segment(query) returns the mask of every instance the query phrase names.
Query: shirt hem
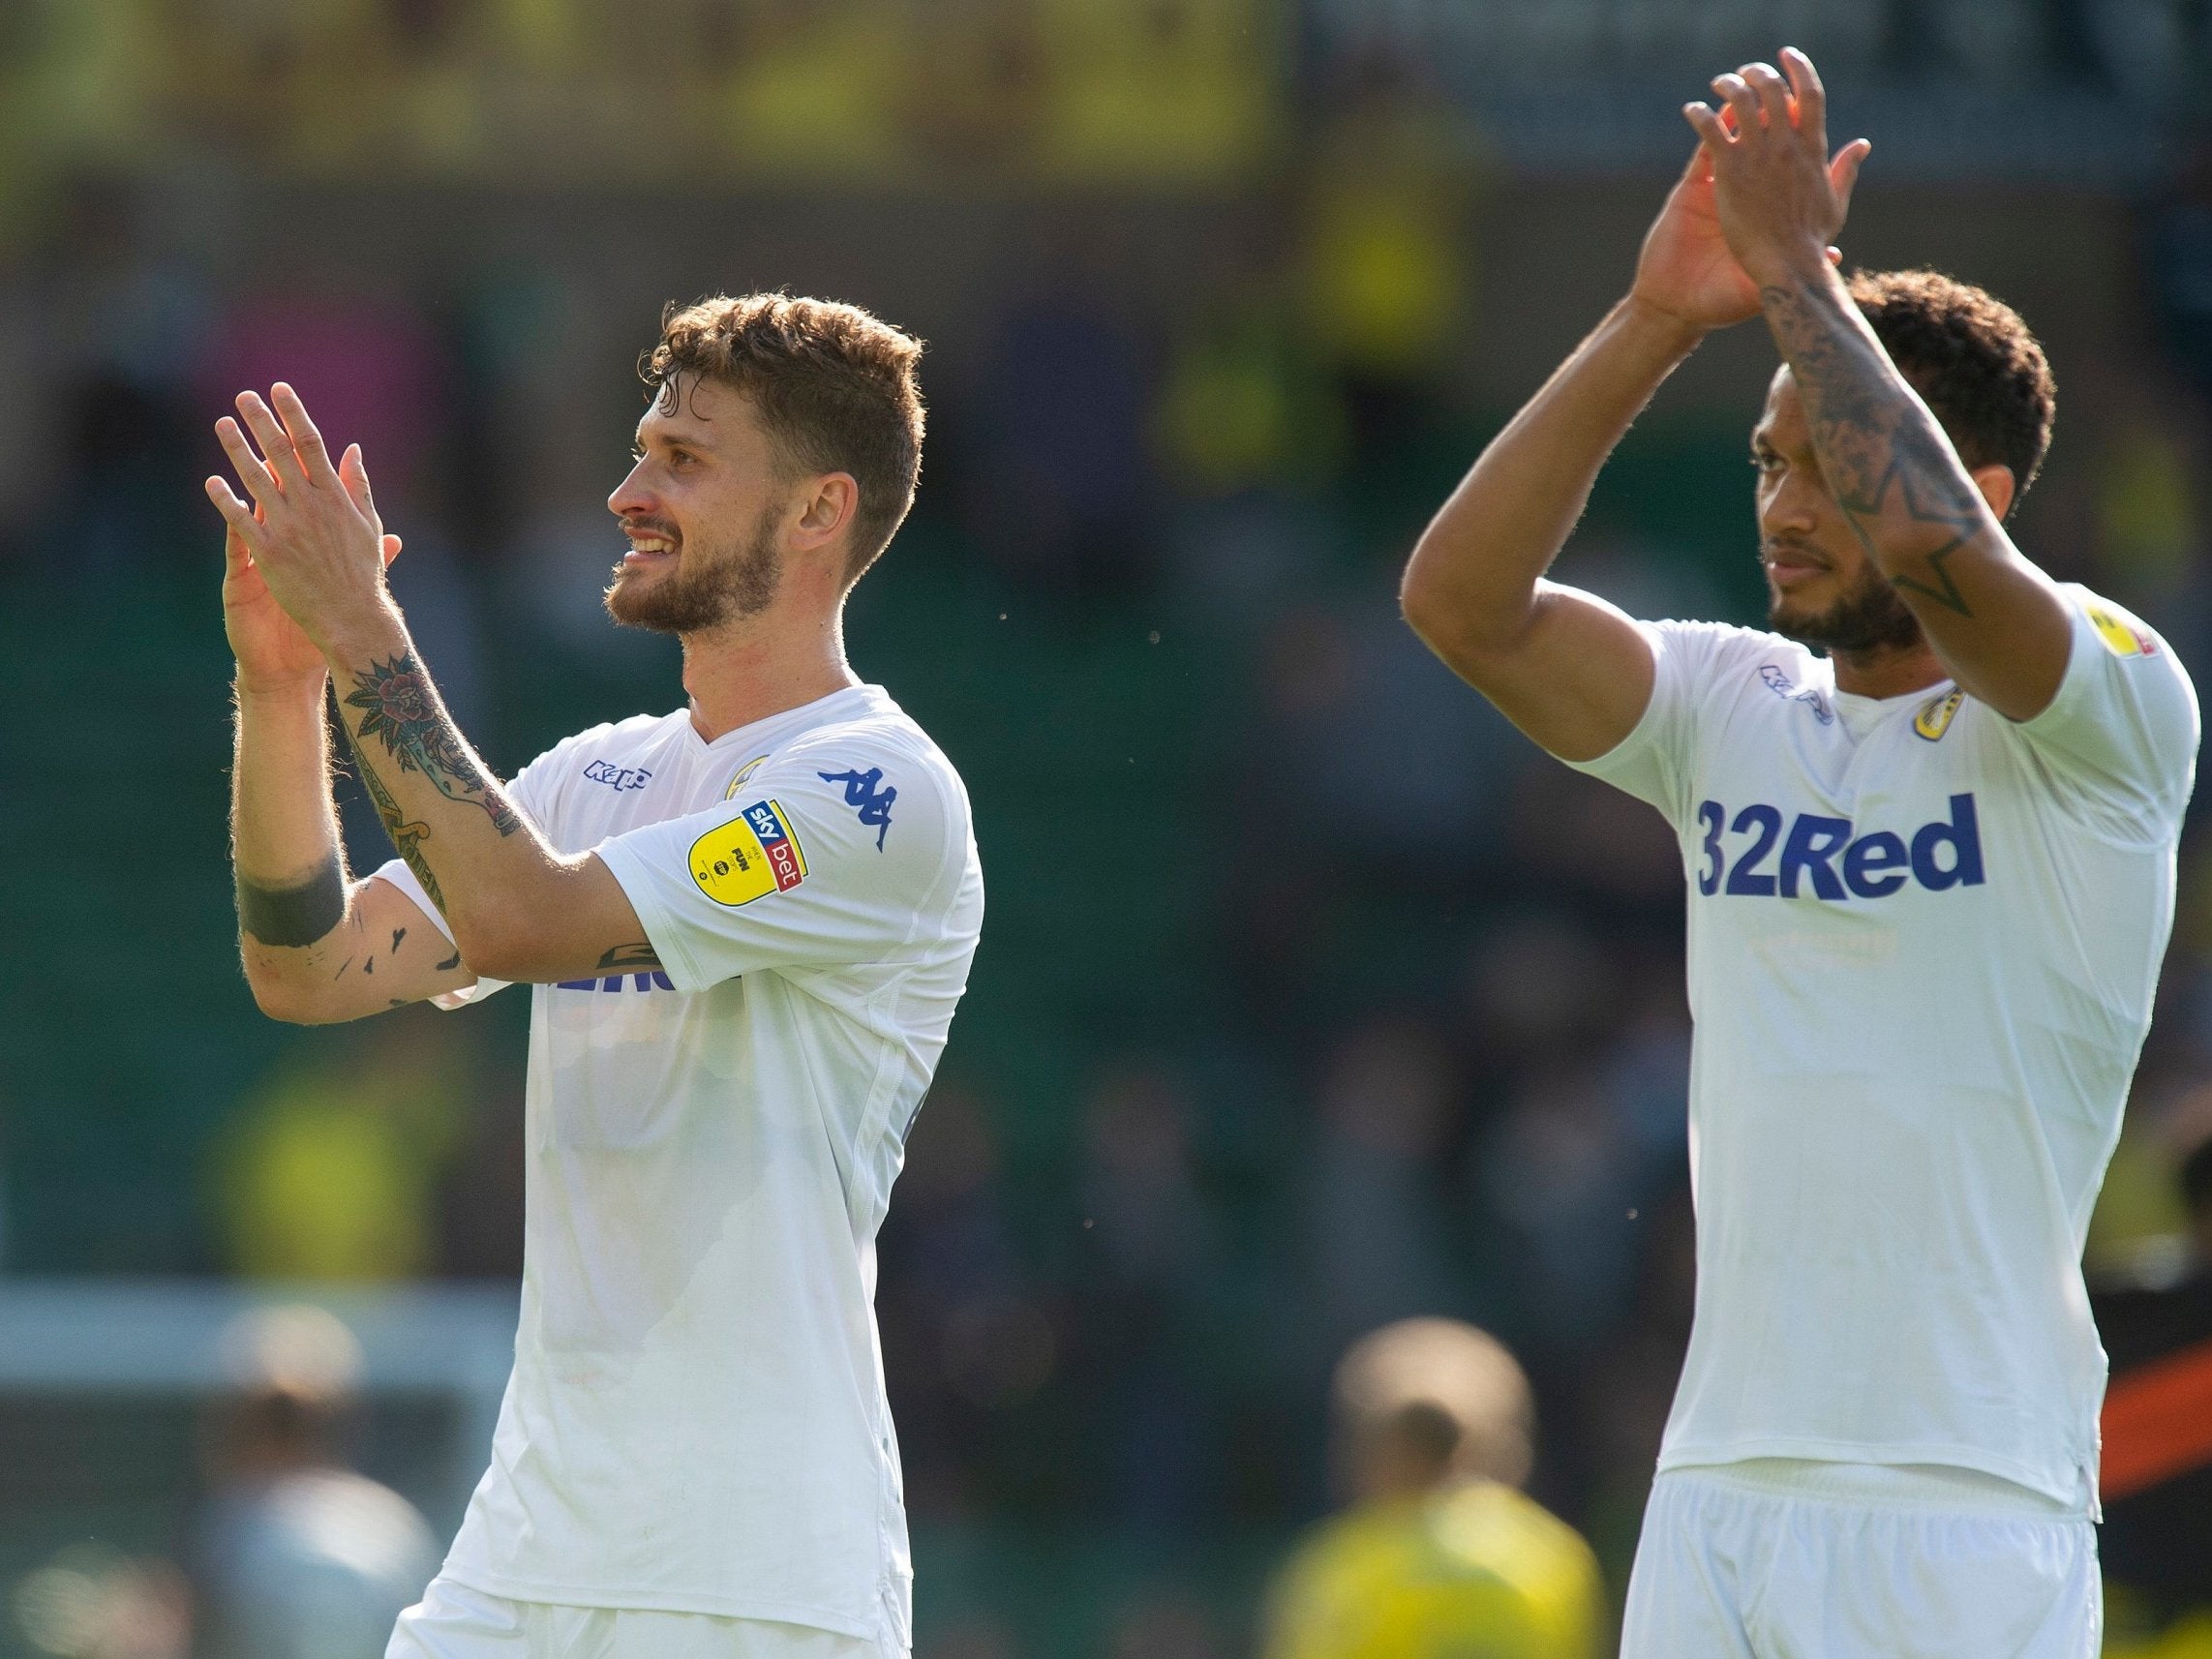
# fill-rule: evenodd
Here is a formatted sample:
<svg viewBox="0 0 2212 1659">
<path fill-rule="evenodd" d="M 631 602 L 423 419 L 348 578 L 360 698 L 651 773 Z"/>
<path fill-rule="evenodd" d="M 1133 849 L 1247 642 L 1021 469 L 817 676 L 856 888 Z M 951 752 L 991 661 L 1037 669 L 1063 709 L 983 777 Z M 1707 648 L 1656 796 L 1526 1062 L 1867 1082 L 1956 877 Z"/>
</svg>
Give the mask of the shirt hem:
<svg viewBox="0 0 2212 1659">
<path fill-rule="evenodd" d="M 1945 1444 L 1878 1444 L 1786 1437 L 1739 1441 L 1715 1446 L 1687 1445 L 1663 1448 L 1656 1467 L 1659 1473 L 1766 1459 L 1789 1459 L 1824 1463 L 1846 1463 L 1890 1465 L 1924 1464 L 1972 1470 L 2015 1483 L 2068 1508 L 2093 1515 L 2095 1504 L 2093 1483 L 2088 1506 L 2083 1506 L 2080 1473 L 2095 1464 L 2076 1465 L 2066 1480 L 2054 1480 L 2048 1473 L 1972 1447 Z"/>
<path fill-rule="evenodd" d="M 439 1576 L 463 1586 L 514 1601 L 602 1610 L 674 1613 L 797 1624 L 864 1641 L 881 1639 L 883 1622 L 879 1614 L 864 1617 L 804 1604 L 682 1590 L 661 1591 L 573 1584 L 552 1584 L 478 1570 L 447 1561 Z"/>
</svg>

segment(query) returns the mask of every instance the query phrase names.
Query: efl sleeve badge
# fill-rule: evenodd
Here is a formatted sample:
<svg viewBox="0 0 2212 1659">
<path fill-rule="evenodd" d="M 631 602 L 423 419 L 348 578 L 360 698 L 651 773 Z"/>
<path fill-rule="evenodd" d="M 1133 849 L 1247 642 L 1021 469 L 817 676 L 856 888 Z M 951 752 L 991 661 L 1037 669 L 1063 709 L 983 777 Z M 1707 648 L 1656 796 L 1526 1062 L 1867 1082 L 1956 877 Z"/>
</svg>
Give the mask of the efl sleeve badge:
<svg viewBox="0 0 2212 1659">
<path fill-rule="evenodd" d="M 747 806 L 735 818 L 700 835 L 690 847 L 689 865 L 695 883 L 708 897 L 724 906 L 737 907 L 799 885 L 805 879 L 806 862 L 799 841 L 781 803 L 770 799 Z"/>
</svg>

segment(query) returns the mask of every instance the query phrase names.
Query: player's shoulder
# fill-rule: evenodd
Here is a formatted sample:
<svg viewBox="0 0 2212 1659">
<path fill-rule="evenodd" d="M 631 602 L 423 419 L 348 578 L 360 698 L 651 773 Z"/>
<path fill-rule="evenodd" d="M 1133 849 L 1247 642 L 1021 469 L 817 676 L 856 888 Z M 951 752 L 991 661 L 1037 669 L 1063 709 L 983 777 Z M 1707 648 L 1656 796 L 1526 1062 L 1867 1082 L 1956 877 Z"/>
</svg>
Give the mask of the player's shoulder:
<svg viewBox="0 0 2212 1659">
<path fill-rule="evenodd" d="M 566 761 L 621 756 L 665 742 L 674 726 L 688 717 L 681 710 L 662 714 L 641 713 L 619 720 L 599 722 L 559 739 L 530 764 L 530 769 L 557 768 Z"/>
<path fill-rule="evenodd" d="M 2021 739 L 2034 743 L 2079 730 L 2136 731 L 2155 752 L 2154 763 L 2167 773 L 2196 752 L 2201 720 L 2194 683 L 2167 638 L 2129 608 L 2076 583 L 2060 584 L 2061 596 L 2076 614 L 2070 658 L 2057 693 L 2048 709 L 2016 728 Z"/>
<path fill-rule="evenodd" d="M 2078 583 L 2060 583 L 2060 594 L 2082 617 L 2106 652 L 2115 658 L 2148 667 L 2158 666 L 2186 684 L 2190 678 L 2170 644 L 2159 630 L 2128 607 Z"/>
<path fill-rule="evenodd" d="M 1408 1503 L 1362 1505 L 1314 1523 L 1296 1542 L 1280 1574 L 1280 1584 L 1285 1594 L 1321 1595 L 1333 1600 L 1401 1581 L 1426 1552 L 1417 1508 Z"/>
<path fill-rule="evenodd" d="M 1498 1482 L 1482 1480 L 1443 1494 L 1433 1501 L 1428 1515 L 1432 1534 L 1444 1553 L 1532 1590 L 1578 1588 L 1595 1573 L 1594 1557 L 1588 1544 L 1574 1528 L 1519 1490 Z"/>
<path fill-rule="evenodd" d="M 656 747 L 680 739 L 690 726 L 690 714 L 686 708 L 659 713 L 638 713 L 616 721 L 602 722 L 579 733 L 566 741 L 580 750 L 587 747 L 611 753 L 623 753 Z"/>
<path fill-rule="evenodd" d="M 868 796 L 895 790 L 917 811 L 924 809 L 948 824 L 966 828 L 969 809 L 964 786 L 951 760 L 917 722 L 877 687 L 872 695 L 849 712 L 800 733 L 782 746 L 771 765 L 786 778 L 797 776 Z"/>
<path fill-rule="evenodd" d="M 1690 691 L 1739 692 L 1760 690 L 1788 698 L 1833 691 L 1833 665 L 1803 644 L 1769 630 L 1709 620 L 1667 619 L 1641 623 L 1653 645 L 1664 671 Z"/>
</svg>

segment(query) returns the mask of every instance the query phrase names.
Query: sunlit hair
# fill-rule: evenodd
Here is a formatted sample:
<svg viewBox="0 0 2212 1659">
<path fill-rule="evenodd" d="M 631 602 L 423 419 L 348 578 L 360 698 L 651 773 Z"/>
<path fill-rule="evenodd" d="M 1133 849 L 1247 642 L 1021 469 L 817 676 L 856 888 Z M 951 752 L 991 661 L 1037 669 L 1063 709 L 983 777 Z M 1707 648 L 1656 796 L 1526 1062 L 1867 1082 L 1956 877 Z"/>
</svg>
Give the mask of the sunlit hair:
<svg viewBox="0 0 2212 1659">
<path fill-rule="evenodd" d="M 1989 465 L 2008 466 L 2015 479 L 2015 503 L 2035 479 L 2048 446 L 2055 410 L 2055 384 L 2043 349 L 2018 314 L 1985 290 L 1929 269 L 1853 273 L 1848 290 L 1891 357 L 1936 416 L 1969 468 Z"/>
<path fill-rule="evenodd" d="M 1433 1457 L 1439 1475 L 1492 1479 L 1518 1486 L 1526 1480 L 1533 1462 L 1533 1402 L 1525 1372 L 1507 1349 L 1485 1332 L 1458 1320 L 1420 1316 L 1380 1327 L 1352 1345 L 1336 1368 L 1333 1392 L 1339 1418 L 1356 1438 L 1387 1433 Z"/>
<path fill-rule="evenodd" d="M 923 343 L 852 305 L 775 293 L 718 295 L 664 311 L 662 339 L 641 361 L 640 374 L 666 410 L 675 410 L 686 377 L 700 377 L 727 384 L 748 398 L 779 458 L 793 476 L 844 470 L 859 485 L 847 579 L 856 579 L 880 556 L 911 507 L 919 475 L 924 414 L 915 373 Z"/>
</svg>

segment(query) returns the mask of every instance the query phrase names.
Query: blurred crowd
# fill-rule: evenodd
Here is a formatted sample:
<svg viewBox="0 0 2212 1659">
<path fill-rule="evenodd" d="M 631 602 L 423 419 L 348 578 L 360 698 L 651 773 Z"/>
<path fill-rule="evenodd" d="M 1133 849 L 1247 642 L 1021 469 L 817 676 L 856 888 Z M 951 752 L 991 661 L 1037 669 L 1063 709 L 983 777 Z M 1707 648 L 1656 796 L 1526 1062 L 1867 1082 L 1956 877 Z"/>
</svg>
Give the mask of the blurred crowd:
<svg viewBox="0 0 2212 1659">
<path fill-rule="evenodd" d="M 1056 113 L 984 101 L 1001 120 L 1127 131 L 1129 96 L 1187 105 L 1175 167 L 1220 193 L 1194 218 L 1104 229 L 1072 210 L 941 309 L 923 494 L 913 523 L 855 599 L 853 655 L 932 731 L 969 779 L 993 908 L 975 980 L 883 1232 L 878 1305 L 916 1533 L 925 1659 L 1219 1659 L 1248 1651 L 1259 1584 L 1294 1531 L 1342 1496 L 1324 1451 L 1333 1368 L 1363 1335 L 1415 1315 L 1471 1320 L 1520 1356 L 1533 1408 L 1530 1492 L 1588 1536 L 1618 1596 L 1691 1314 L 1680 857 L 1650 811 L 1547 761 L 1423 651 L 1395 615 L 1394 575 L 1421 524 L 1508 408 L 1468 391 L 1466 339 L 1517 324 L 1473 310 L 1497 177 L 1465 112 L 1370 40 L 1302 67 L 1296 106 L 1253 103 L 1233 42 L 1263 38 L 1276 7 L 1141 7 L 1188 77 L 1163 89 L 1128 62 Z M 206 233 L 207 196 L 86 163 L 18 201 L 0 246 L 0 628 L 23 687 L 0 736 L 6 792 L 7 934 L 39 943 L 0 1013 L 5 1266 L 370 1282 L 518 1271 L 522 998 L 455 1016 L 419 1009 L 335 1033 L 260 1022 L 234 969 L 223 821 L 227 704 L 208 426 L 236 388 L 289 378 L 333 437 L 362 442 L 402 555 L 393 586 L 458 720 L 503 771 L 580 725 L 678 700 L 673 651 L 606 623 L 596 594 L 620 547 L 602 506 L 639 404 L 623 369 L 655 318 L 605 313 L 587 259 L 422 262 L 399 283 L 295 247 L 266 261 Z M 2057 460 L 2021 521 L 2029 553 L 2139 609 L 2211 676 L 2212 145 L 2133 202 L 2124 355 L 2062 389 Z M 1639 614 L 1757 618 L 1743 440 L 1757 381 L 1735 408 L 1635 435 L 1561 570 Z M 2197 1255 L 2175 1171 L 2212 1133 L 2212 858 L 2199 831 L 2184 849 L 2184 904 L 2151 1043 L 2091 1245 L 2099 1281 L 2131 1295 L 2192 1282 Z M 496 18 L 541 20 L 533 52 L 589 82 L 598 60 L 562 7 L 410 4 L 379 71 L 434 113 Z M 320 101 L 343 52 L 301 7 L 240 4 L 297 106 L 309 171 L 359 170 L 383 140 Z M 728 59 L 721 155 L 745 157 L 820 77 L 823 32 L 867 9 L 789 7 L 788 53 Z M 1019 77 L 1021 41 L 985 27 L 1015 10 L 976 5 L 968 71 Z M 702 284 L 791 281 L 733 241 L 696 264 Z M 944 94 L 938 166 L 1007 141 L 944 124 L 976 102 Z M 356 870 L 387 856 L 348 783 L 346 826 Z M 1071 139 L 1050 178 L 1097 176 L 1113 148 Z M 245 108 L 206 80 L 177 132 Z M 406 128 L 466 149 L 479 107 Z M 158 29 L 172 14 L 111 0 L 82 15 Z M 114 76 L 141 73 L 126 33 L 87 59 Z M 1286 160 L 1251 166 L 1295 119 Z"/>
</svg>

